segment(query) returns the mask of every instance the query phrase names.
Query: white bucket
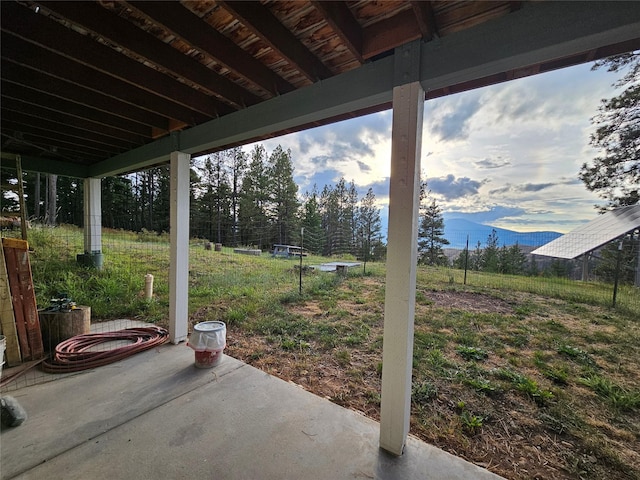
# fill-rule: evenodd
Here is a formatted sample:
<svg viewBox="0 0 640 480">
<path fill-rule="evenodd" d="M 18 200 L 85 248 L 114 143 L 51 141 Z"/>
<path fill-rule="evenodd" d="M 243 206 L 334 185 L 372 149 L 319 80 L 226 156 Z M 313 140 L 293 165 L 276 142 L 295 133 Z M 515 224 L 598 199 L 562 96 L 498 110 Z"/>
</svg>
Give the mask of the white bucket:
<svg viewBox="0 0 640 480">
<path fill-rule="evenodd" d="M 216 366 L 221 362 L 223 351 L 226 345 L 226 323 L 219 321 L 209 321 L 196 324 L 187 345 L 195 350 L 195 366 L 198 368 L 210 368 Z"/>
</svg>

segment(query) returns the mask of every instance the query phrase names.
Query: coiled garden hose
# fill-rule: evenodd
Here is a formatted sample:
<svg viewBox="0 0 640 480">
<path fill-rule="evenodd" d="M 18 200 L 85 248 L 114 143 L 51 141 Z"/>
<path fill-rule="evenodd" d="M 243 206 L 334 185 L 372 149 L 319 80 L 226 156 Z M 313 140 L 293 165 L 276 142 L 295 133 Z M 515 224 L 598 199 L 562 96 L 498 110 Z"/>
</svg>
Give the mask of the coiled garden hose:
<svg viewBox="0 0 640 480">
<path fill-rule="evenodd" d="M 168 331 L 162 327 L 152 326 L 151 327 L 131 328 L 110 332 L 85 334 L 72 337 L 60 343 L 56 347 L 51 360 L 42 362 L 42 369 L 49 373 L 69 373 L 94 368 L 112 363 L 128 357 L 134 354 L 163 344 L 168 341 Z M 107 350 L 96 350 L 95 347 L 101 344 L 116 341 L 128 341 L 130 344 Z"/>
</svg>

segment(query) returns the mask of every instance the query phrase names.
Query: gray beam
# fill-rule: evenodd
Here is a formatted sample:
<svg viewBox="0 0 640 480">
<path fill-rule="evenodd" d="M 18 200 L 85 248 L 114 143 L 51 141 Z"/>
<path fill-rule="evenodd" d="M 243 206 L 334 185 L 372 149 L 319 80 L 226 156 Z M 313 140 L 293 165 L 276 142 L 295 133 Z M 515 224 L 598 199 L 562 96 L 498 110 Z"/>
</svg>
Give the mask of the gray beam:
<svg viewBox="0 0 640 480">
<path fill-rule="evenodd" d="M 56 160 L 25 155 L 19 155 L 2 151 L 0 155 L 0 166 L 13 169 L 16 169 L 16 157 L 20 156 L 23 171 L 27 171 L 53 174 L 70 177 L 81 178 L 89 177 L 89 170 L 87 166 L 62 160 Z"/>
<path fill-rule="evenodd" d="M 91 176 L 107 176 L 142 168 L 168 161 L 170 153 L 175 150 L 192 154 L 234 143 L 244 142 L 260 136 L 365 108 L 390 102 L 393 84 L 393 56 L 332 78 L 272 99 L 178 133 L 175 139 L 165 138 L 102 162 L 91 168 Z M 351 87 L 358 84 L 357 90 Z"/>
<path fill-rule="evenodd" d="M 476 27 L 425 44 L 423 51 L 421 82 L 425 91 L 446 87 L 496 74 L 587 52 L 605 46 L 640 38 L 640 10 L 638 2 L 553 2 L 526 3 L 522 9 L 505 16 L 481 24 Z"/>
<path fill-rule="evenodd" d="M 482 78 L 499 73 L 590 51 L 605 46 L 640 38 L 640 10 L 636 2 L 535 2 L 509 15 L 482 24 L 477 27 L 422 45 L 420 81 L 426 91 Z M 177 150 L 192 154 L 237 143 L 247 142 L 259 136 L 288 129 L 390 102 L 394 84 L 393 55 L 359 68 L 181 132 L 175 139 L 163 139 L 100 163 L 90 169 L 90 176 L 105 176 L 138 169 L 169 160 L 170 151 Z"/>
</svg>

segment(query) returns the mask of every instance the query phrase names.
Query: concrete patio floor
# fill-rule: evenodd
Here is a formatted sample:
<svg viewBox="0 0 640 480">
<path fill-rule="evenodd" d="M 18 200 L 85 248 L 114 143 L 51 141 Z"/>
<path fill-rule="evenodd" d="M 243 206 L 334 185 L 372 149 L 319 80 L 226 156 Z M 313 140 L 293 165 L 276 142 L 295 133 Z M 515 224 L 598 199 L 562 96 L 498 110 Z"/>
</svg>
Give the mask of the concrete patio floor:
<svg viewBox="0 0 640 480">
<path fill-rule="evenodd" d="M 193 351 L 184 344 L 168 345 L 141 353 L 120 362 L 53 381 L 8 392 L 26 409 L 29 417 L 21 427 L 3 428 L 0 438 L 0 478 L 5 479 L 214 479 L 459 479 L 500 479 L 496 475 L 410 436 L 402 458 L 389 455 L 378 448 L 379 423 L 227 356 L 213 369 L 195 369 Z"/>
</svg>

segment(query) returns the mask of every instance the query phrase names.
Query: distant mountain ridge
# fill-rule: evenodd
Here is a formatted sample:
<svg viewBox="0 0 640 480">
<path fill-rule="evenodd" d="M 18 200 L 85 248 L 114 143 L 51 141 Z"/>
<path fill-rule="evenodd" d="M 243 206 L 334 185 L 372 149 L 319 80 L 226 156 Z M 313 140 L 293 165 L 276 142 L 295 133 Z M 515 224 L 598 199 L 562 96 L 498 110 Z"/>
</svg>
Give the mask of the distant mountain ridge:
<svg viewBox="0 0 640 480">
<path fill-rule="evenodd" d="M 481 224 L 460 218 L 448 218 L 444 217 L 444 223 L 445 231 L 444 236 L 450 243 L 446 248 L 465 249 L 468 234 L 469 238 L 469 250 L 474 250 L 479 242 L 482 249 L 486 246 L 487 239 L 494 229 L 498 237 L 498 247 L 515 245 L 524 246 L 539 247 L 563 235 L 553 231 L 523 232 L 518 232 L 488 225 Z"/>
</svg>

